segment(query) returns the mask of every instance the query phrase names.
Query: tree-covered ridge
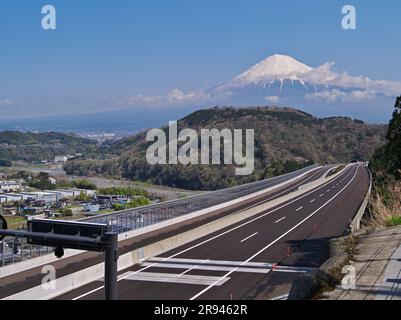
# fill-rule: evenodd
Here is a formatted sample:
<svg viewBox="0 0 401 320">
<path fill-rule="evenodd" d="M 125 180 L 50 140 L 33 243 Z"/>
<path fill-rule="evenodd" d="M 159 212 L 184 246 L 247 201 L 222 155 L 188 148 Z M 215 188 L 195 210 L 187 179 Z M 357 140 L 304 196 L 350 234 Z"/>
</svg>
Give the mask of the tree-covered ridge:
<svg viewBox="0 0 401 320">
<path fill-rule="evenodd" d="M 361 160 L 366 160 L 371 157 L 375 149 L 384 143 L 387 126 L 366 124 L 361 121 L 343 117 L 336 117 L 321 119 L 304 112 L 289 108 L 273 108 L 265 107 L 237 108 L 228 107 L 224 108 L 213 108 L 194 112 L 178 122 L 178 129 L 191 128 L 196 130 L 199 134 L 201 129 L 255 129 L 255 171 L 253 175 L 244 177 L 234 176 L 234 166 L 217 165 L 149 165 L 146 160 L 145 153 L 151 143 L 145 141 L 146 132 L 121 140 L 110 146 L 109 151 L 116 155 L 114 160 L 101 161 L 97 160 L 87 161 L 75 161 L 68 163 L 65 167 L 68 173 L 85 175 L 90 174 L 111 175 L 160 184 L 191 189 L 202 189 L 213 190 L 257 180 L 286 172 L 311 163 L 334 163 L 349 162 L 354 159 Z M 168 127 L 163 128 L 167 135 Z"/>
<path fill-rule="evenodd" d="M 33 133 L 31 132 L 9 131 L 0 132 L 0 144 L 23 145 L 30 145 L 46 143 L 58 144 L 79 145 L 93 145 L 97 143 L 92 140 L 83 138 L 68 134 L 56 132 Z"/>
<path fill-rule="evenodd" d="M 0 159 L 12 161 L 13 160 L 21 160 L 31 162 L 46 160 L 52 160 L 55 156 L 62 155 L 74 155 L 78 153 L 93 154 L 97 153 L 98 147 L 96 141 L 78 137 L 73 135 L 55 132 L 37 133 L 13 131 L 0 132 Z"/>
</svg>

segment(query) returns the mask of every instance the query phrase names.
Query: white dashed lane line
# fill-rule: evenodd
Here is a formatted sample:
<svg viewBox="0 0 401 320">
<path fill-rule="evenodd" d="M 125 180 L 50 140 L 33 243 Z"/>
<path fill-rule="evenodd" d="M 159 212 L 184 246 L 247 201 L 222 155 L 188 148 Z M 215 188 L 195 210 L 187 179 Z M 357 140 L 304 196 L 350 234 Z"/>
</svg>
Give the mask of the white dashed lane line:
<svg viewBox="0 0 401 320">
<path fill-rule="evenodd" d="M 276 225 L 278 223 L 285 219 L 287 218 L 285 217 L 284 217 L 280 219 L 275 222 Z"/>
<path fill-rule="evenodd" d="M 257 235 L 259 233 L 257 232 L 253 234 L 240 241 L 240 243 L 242 243 Z"/>
</svg>

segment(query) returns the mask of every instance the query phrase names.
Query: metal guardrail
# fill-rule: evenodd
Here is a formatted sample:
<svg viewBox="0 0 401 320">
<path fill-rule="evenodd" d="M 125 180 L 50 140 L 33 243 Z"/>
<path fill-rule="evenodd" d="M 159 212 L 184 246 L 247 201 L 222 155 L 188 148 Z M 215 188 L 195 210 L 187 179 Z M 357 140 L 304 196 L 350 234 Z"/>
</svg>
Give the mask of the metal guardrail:
<svg viewBox="0 0 401 320">
<path fill-rule="evenodd" d="M 172 219 L 236 199 L 262 190 L 281 183 L 300 175 L 312 169 L 317 167 L 317 165 L 308 167 L 280 176 L 268 179 L 221 190 L 193 196 L 183 199 L 174 200 L 142 207 L 120 211 L 108 214 L 102 214 L 88 218 L 80 219 L 80 221 L 96 223 L 107 224 L 111 227 L 110 231 L 119 233 L 123 233 L 141 228 Z M 0 267 L 41 256 L 53 252 L 54 248 L 35 246 L 26 243 L 26 239 L 12 238 L 8 237 L 0 242 Z"/>
<path fill-rule="evenodd" d="M 310 170 L 317 166 L 312 166 L 297 171 L 273 178 L 230 188 L 177 200 L 170 201 L 138 208 L 121 211 L 114 213 L 81 219 L 81 221 L 106 224 L 110 225 L 113 232 L 123 233 L 141 228 L 175 218 L 236 199 L 262 190 L 288 180 Z"/>
</svg>

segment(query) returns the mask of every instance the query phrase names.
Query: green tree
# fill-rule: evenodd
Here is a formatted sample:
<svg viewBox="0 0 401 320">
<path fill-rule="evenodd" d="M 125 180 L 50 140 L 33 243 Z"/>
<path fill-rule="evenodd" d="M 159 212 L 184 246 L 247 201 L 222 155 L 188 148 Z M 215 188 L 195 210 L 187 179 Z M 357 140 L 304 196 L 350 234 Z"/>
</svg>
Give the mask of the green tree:
<svg viewBox="0 0 401 320">
<path fill-rule="evenodd" d="M 371 168 L 380 185 L 381 180 L 383 175 L 389 175 L 397 180 L 401 180 L 401 96 L 396 99 L 395 108 L 391 121 L 390 120 L 388 131 L 386 137 L 387 143 L 382 147 L 376 150 L 371 162 Z"/>
<path fill-rule="evenodd" d="M 77 188 L 79 189 L 92 190 L 96 190 L 97 188 L 96 184 L 95 184 L 90 181 L 86 180 L 82 179 L 84 180 L 77 180 L 72 182 L 72 185 Z"/>
<path fill-rule="evenodd" d="M 395 111 L 393 112 L 393 116 L 390 122 L 388 132 L 386 138 L 388 141 L 386 152 L 389 162 L 388 164 L 390 171 L 395 177 L 396 179 L 400 179 L 401 177 L 400 171 L 401 167 L 401 96 L 397 98 L 395 106 Z"/>
<path fill-rule="evenodd" d="M 83 192 L 80 192 L 80 195 L 76 197 L 77 202 L 78 201 L 85 202 L 89 202 L 91 198 L 90 196 Z"/>
<path fill-rule="evenodd" d="M 40 172 L 30 183 L 30 185 L 31 187 L 43 190 L 52 190 L 56 188 L 56 186 L 49 181 L 50 176 L 49 173 L 45 172 Z"/>
</svg>

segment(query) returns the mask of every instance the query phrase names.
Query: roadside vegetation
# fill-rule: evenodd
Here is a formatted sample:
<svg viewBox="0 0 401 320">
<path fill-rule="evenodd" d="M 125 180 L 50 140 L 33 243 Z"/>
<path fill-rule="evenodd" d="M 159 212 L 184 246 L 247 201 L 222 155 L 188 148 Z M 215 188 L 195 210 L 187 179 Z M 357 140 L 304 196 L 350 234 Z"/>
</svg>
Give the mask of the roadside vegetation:
<svg viewBox="0 0 401 320">
<path fill-rule="evenodd" d="M 140 197 L 132 200 L 129 202 L 125 204 L 123 204 L 117 203 L 113 204 L 113 209 L 116 211 L 120 211 L 122 210 L 135 208 L 144 206 L 152 204 L 151 203 L 151 202 L 148 198 L 144 197 Z"/>
<path fill-rule="evenodd" d="M 111 187 L 107 188 L 102 188 L 98 189 L 97 194 L 100 195 L 119 195 L 129 197 L 141 196 L 142 197 L 150 198 L 152 196 L 145 190 L 136 188 L 126 187 Z"/>
<path fill-rule="evenodd" d="M 376 150 L 370 163 L 370 167 L 373 177 L 373 187 L 372 194 L 369 205 L 369 213 L 368 222 L 372 224 L 392 226 L 401 224 L 401 96 L 396 99 L 395 109 L 393 116 L 390 122 L 388 132 L 386 136 L 387 143 L 382 147 Z"/>
<path fill-rule="evenodd" d="M 5 220 L 6 218 L 8 229 L 9 229 L 13 230 L 21 228 L 25 228 L 27 221 L 24 217 L 18 216 L 4 216 Z"/>
</svg>

